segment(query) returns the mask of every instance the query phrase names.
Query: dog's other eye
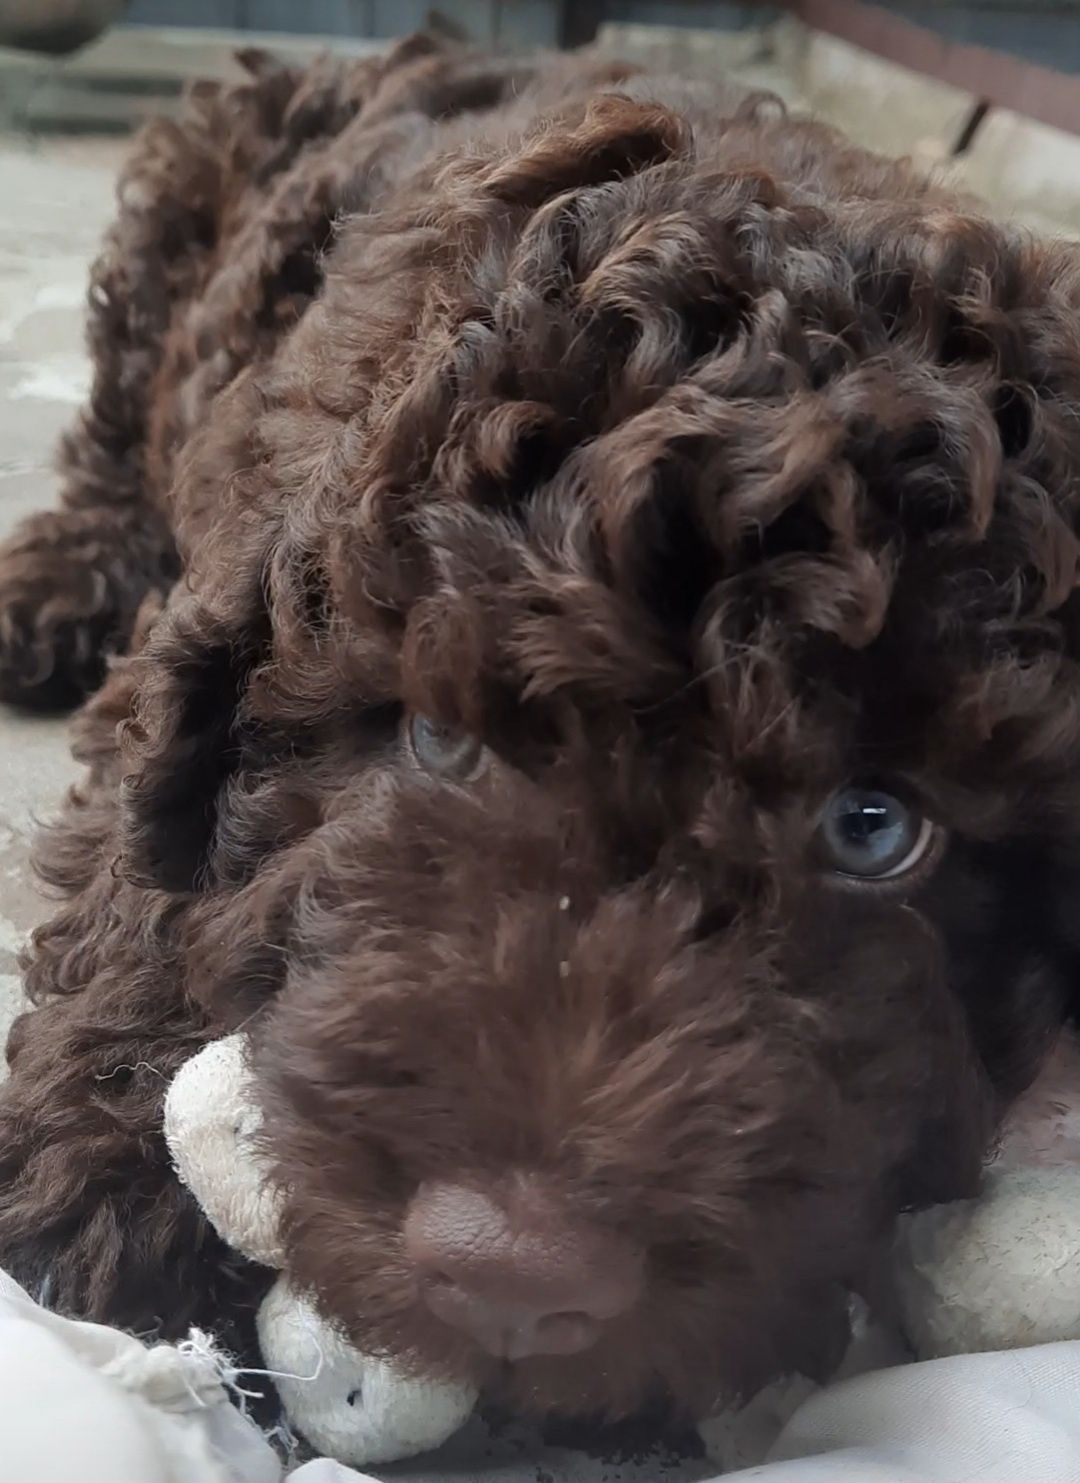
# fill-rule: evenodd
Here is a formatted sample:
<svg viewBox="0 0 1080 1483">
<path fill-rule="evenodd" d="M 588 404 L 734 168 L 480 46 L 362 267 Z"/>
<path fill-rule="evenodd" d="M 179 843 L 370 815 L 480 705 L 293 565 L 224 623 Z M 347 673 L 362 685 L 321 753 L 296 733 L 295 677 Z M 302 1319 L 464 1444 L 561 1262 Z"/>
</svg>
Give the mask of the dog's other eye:
<svg viewBox="0 0 1080 1483">
<path fill-rule="evenodd" d="M 896 879 L 909 873 L 923 860 L 937 837 L 933 824 L 915 808 L 890 792 L 874 787 L 849 785 L 832 796 L 824 812 L 819 833 L 821 850 L 827 863 L 839 874 L 855 879 L 883 881 Z"/>
<path fill-rule="evenodd" d="M 407 720 L 407 735 L 409 746 L 416 761 L 423 769 L 437 776 L 457 781 L 466 781 L 475 776 L 480 769 L 485 753 L 482 743 L 467 733 L 457 731 L 421 714 L 413 714 Z"/>
</svg>

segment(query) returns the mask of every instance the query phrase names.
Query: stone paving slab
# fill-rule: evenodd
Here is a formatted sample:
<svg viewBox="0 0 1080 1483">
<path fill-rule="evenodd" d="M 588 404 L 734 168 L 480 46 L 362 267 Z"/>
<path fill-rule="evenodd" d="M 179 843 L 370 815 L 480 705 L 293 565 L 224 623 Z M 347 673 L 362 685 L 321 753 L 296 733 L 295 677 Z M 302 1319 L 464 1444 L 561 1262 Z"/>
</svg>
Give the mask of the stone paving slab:
<svg viewBox="0 0 1080 1483">
<path fill-rule="evenodd" d="M 70 423 L 87 383 L 87 363 L 83 348 L 82 313 L 88 269 L 112 213 L 113 180 L 123 146 L 113 142 L 54 143 L 43 147 L 9 140 L 0 145 L 0 200 L 10 204 L 0 215 L 0 537 L 26 513 L 54 501 L 53 451 L 61 431 Z M 50 814 L 77 773 L 68 753 L 67 728 L 63 721 L 28 718 L 0 710 L 0 1023 L 6 1022 L 19 985 L 14 973 L 17 946 L 47 908 L 28 871 L 28 844 L 36 821 Z"/>
</svg>

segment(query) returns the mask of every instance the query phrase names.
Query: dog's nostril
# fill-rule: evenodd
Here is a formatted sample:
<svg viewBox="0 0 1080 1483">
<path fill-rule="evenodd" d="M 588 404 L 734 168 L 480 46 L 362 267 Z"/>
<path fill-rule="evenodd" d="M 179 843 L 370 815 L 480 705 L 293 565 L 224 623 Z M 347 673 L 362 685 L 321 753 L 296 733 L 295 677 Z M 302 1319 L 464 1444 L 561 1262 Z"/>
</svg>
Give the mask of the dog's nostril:
<svg viewBox="0 0 1080 1483">
<path fill-rule="evenodd" d="M 448 1289 L 456 1286 L 455 1279 L 449 1272 L 439 1270 L 422 1271 L 422 1283 L 426 1290 Z"/>
</svg>

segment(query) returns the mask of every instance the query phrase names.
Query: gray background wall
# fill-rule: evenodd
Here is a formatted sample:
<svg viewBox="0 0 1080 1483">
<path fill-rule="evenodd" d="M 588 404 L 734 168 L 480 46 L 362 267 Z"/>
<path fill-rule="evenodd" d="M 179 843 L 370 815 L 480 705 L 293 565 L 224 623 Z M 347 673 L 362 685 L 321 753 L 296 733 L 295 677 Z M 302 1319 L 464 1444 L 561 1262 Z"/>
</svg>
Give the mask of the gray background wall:
<svg viewBox="0 0 1080 1483">
<path fill-rule="evenodd" d="M 380 38 L 404 34 L 424 26 L 433 10 L 456 23 L 472 38 L 485 41 L 524 44 L 556 45 L 562 42 L 566 19 L 563 0 L 441 0 L 434 5 L 428 0 L 135 0 L 125 20 L 156 25 L 185 25 Z"/>
<path fill-rule="evenodd" d="M 457 23 L 475 40 L 516 44 L 554 44 L 584 40 L 600 21 L 737 28 L 760 23 L 763 14 L 779 8 L 771 5 L 737 3 L 733 0 L 269 0 L 267 0 L 134 0 L 129 18 L 134 22 L 161 25 L 189 25 L 381 38 L 401 34 L 424 25 L 433 9 Z M 885 0 L 877 0 L 881 7 L 957 40 L 973 41 L 1066 70 L 1080 71 L 1080 0 Z"/>
</svg>

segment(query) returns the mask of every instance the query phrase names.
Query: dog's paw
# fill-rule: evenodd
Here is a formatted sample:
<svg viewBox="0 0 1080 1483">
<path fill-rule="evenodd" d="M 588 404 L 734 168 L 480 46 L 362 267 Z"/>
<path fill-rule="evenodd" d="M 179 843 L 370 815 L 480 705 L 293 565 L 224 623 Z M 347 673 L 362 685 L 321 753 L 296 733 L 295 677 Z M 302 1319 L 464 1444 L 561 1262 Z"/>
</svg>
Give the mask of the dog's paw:
<svg viewBox="0 0 1080 1483">
<path fill-rule="evenodd" d="M 95 690 L 103 680 L 109 655 L 126 645 L 135 616 L 155 578 L 155 552 L 130 522 L 107 510 L 43 512 L 26 520 L 0 548 L 0 701 L 36 709 L 70 709 Z"/>
</svg>

